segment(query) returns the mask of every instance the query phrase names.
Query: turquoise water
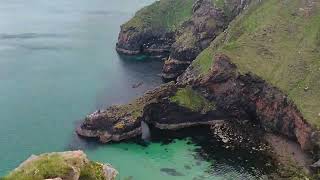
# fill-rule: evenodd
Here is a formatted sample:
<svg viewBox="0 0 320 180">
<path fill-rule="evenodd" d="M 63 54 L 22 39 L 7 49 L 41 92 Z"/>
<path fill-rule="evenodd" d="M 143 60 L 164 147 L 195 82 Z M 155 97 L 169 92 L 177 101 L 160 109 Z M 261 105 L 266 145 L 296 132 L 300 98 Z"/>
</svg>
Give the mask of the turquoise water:
<svg viewBox="0 0 320 180">
<path fill-rule="evenodd" d="M 0 153 L 0 176 L 5 174 L 32 154 L 55 151 L 60 151 L 83 148 L 90 158 L 102 162 L 111 162 L 120 172 L 120 179 L 156 180 L 161 179 L 222 179 L 239 177 L 239 171 L 234 169 L 229 165 L 225 167 L 215 167 L 219 170 L 224 169 L 220 173 L 212 174 L 212 166 L 216 161 L 206 159 L 198 160 L 194 155 L 199 147 L 185 139 L 181 139 L 169 144 L 153 143 L 147 147 L 140 146 L 134 143 L 123 143 L 100 146 L 87 144 L 73 133 L 76 123 L 88 113 L 115 103 L 123 103 L 151 88 L 160 84 L 161 80 L 159 76 L 162 61 L 145 58 L 127 59 L 120 58 L 114 50 L 120 25 L 131 17 L 136 10 L 154 1 L 154 0 L 30 0 L 0 0 L 0 7 Z M 142 87 L 133 89 L 132 85 L 143 81 Z"/>
</svg>

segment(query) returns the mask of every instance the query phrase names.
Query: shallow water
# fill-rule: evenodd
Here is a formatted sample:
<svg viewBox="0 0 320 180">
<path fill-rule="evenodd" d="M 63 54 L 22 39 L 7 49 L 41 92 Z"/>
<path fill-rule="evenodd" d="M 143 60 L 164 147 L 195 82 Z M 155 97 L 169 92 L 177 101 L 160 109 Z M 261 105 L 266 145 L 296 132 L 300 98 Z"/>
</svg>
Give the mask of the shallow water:
<svg viewBox="0 0 320 180">
<path fill-rule="evenodd" d="M 200 158 L 196 155 L 200 147 L 197 143 L 182 138 L 166 145 L 156 141 L 146 147 L 130 142 L 100 146 L 94 143 L 87 143 L 75 136 L 74 131 L 75 124 L 88 113 L 115 103 L 123 103 L 151 88 L 162 83 L 159 75 L 162 63 L 160 60 L 142 57 L 136 58 L 120 58 L 114 50 L 120 25 L 131 17 L 136 10 L 152 2 L 153 0 L 31 0 L 0 0 L 0 7 L 0 142 L 0 176 L 6 173 L 32 154 L 55 151 L 61 151 L 82 148 L 93 160 L 112 163 L 120 172 L 120 179 L 136 179 L 140 180 L 175 179 L 243 179 L 254 178 L 245 169 L 237 168 L 238 164 L 219 162 L 212 158 Z M 142 86 L 138 88 L 132 88 L 132 84 L 143 82 Z"/>
</svg>

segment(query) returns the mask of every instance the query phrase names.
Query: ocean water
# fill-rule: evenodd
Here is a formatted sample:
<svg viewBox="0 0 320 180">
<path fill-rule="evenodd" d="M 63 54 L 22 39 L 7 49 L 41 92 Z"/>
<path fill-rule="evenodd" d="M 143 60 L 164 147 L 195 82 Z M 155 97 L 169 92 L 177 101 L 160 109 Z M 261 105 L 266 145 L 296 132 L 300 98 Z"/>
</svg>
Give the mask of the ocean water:
<svg viewBox="0 0 320 180">
<path fill-rule="evenodd" d="M 255 178 L 255 173 L 234 168 L 232 164 L 217 164 L 214 158 L 201 158 L 198 154 L 200 146 L 188 138 L 181 138 L 167 144 L 156 142 L 143 146 L 133 142 L 125 142 L 116 144 L 102 145 L 81 140 L 74 134 L 74 127 L 85 115 L 97 109 L 113 104 L 124 103 L 151 88 L 161 84 L 160 73 L 162 64 L 160 60 L 146 57 L 126 58 L 119 57 L 114 49 L 120 25 L 130 18 L 140 8 L 153 2 L 153 0 L 10 0 L 0 0 L 0 154 L 0 176 L 4 175 L 32 154 L 77 149 L 83 149 L 93 160 L 112 163 L 120 172 L 119 179 L 127 180 L 132 179 L 136 180 L 179 179 L 189 180 L 208 179 L 242 179 Z M 132 85 L 141 82 L 143 86 L 133 89 Z"/>
</svg>

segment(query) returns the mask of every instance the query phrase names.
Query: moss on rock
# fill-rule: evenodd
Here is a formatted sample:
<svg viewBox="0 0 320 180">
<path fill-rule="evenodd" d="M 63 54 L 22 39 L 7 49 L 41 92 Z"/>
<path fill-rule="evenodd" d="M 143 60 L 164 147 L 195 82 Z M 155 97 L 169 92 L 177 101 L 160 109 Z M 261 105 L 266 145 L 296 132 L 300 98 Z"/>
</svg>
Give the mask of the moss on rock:
<svg viewBox="0 0 320 180">
<path fill-rule="evenodd" d="M 209 101 L 206 99 L 199 93 L 194 90 L 190 87 L 184 87 L 186 88 L 182 88 L 178 89 L 178 90 L 174 96 L 170 97 L 170 101 L 174 103 L 176 103 L 183 107 L 185 107 L 191 110 L 196 112 L 200 112 L 205 113 L 211 111 L 215 109 L 215 105 L 214 103 Z"/>
</svg>

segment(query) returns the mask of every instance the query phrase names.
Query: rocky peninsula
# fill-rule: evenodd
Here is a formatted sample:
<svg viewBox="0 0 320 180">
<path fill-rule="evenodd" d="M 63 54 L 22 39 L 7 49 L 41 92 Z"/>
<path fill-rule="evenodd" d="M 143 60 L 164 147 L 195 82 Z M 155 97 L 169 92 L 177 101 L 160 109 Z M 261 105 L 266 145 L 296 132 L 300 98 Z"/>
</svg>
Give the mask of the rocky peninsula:
<svg viewBox="0 0 320 180">
<path fill-rule="evenodd" d="M 235 146 L 243 146 L 245 142 L 240 143 L 237 138 L 244 134 L 255 134 L 259 142 L 264 142 L 271 148 L 264 153 L 274 157 L 279 169 L 285 169 L 278 174 L 276 179 L 320 179 L 319 165 L 320 153 L 320 91 L 319 40 L 320 24 L 320 2 L 316 1 L 295 0 L 291 1 L 261 0 L 161 0 L 140 10 L 131 20 L 122 26 L 117 45 L 118 52 L 131 55 L 143 54 L 164 57 L 163 78 L 167 80 L 176 80 L 165 84 L 151 91 L 127 104 L 112 106 L 105 110 L 99 110 L 87 116 L 84 121 L 76 130 L 80 136 L 95 138 L 104 143 L 132 138 L 142 134 L 141 124 L 146 123 L 158 129 L 172 130 L 201 125 L 210 126 L 213 132 L 226 143 L 231 143 Z M 255 148 L 256 141 L 246 142 L 245 148 Z M 240 134 L 233 138 L 234 133 L 227 133 L 226 129 Z M 250 127 L 256 127 L 252 131 Z"/>
<path fill-rule="evenodd" d="M 22 163 L 15 169 L 6 176 L 0 179 L 3 180 L 68 180 L 115 180 L 118 172 L 108 164 L 103 164 L 91 161 L 87 158 L 85 153 L 81 151 L 70 151 L 68 152 L 64 152 L 50 153 L 38 155 L 34 155 L 30 156 L 27 160 Z"/>
</svg>

